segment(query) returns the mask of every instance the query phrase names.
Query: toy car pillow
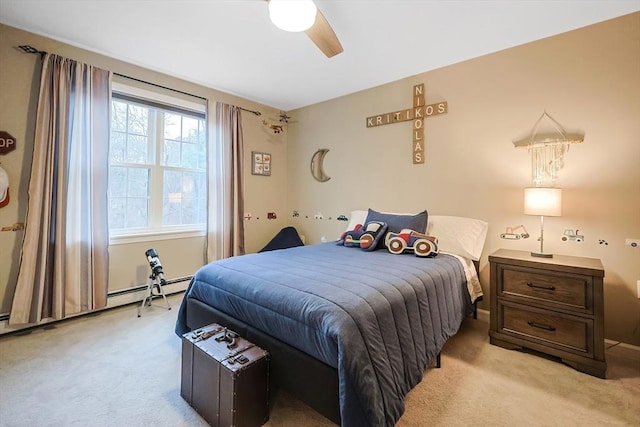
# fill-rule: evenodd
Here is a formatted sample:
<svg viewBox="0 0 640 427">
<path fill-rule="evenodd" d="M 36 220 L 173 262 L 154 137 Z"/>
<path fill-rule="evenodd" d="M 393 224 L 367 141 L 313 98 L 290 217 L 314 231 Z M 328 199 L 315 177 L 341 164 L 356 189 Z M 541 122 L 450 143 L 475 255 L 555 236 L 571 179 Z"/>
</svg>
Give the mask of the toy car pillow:
<svg viewBox="0 0 640 427">
<path fill-rule="evenodd" d="M 364 250 L 369 251 L 375 250 L 379 242 L 385 234 L 388 228 L 386 222 L 376 221 L 368 221 L 363 227 L 360 223 L 355 226 L 354 230 L 350 230 L 343 233 L 337 243 L 339 245 L 343 245 L 347 247 L 359 247 Z"/>
<path fill-rule="evenodd" d="M 412 252 L 419 257 L 435 257 L 438 253 L 438 240 L 435 236 L 431 236 L 408 229 L 404 229 L 399 233 L 388 232 L 385 238 L 385 244 L 390 253 L 395 254 L 401 254 L 407 252 Z"/>
</svg>

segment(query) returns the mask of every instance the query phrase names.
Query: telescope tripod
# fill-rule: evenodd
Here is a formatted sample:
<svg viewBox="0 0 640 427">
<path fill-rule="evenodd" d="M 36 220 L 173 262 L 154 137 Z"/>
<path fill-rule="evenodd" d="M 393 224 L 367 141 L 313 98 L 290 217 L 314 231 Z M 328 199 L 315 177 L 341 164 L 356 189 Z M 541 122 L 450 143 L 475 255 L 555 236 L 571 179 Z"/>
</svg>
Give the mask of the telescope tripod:
<svg viewBox="0 0 640 427">
<path fill-rule="evenodd" d="M 146 305 L 151 306 L 153 298 L 161 297 L 163 298 L 167 309 L 171 311 L 171 307 L 167 299 L 163 289 L 163 285 L 167 282 L 162 278 L 160 274 L 153 274 L 149 276 L 149 279 L 145 297 L 142 302 L 137 311 L 138 312 L 137 316 L 141 318 L 141 312 L 142 308 Z M 158 293 L 153 293 L 153 288 L 157 288 Z"/>
</svg>

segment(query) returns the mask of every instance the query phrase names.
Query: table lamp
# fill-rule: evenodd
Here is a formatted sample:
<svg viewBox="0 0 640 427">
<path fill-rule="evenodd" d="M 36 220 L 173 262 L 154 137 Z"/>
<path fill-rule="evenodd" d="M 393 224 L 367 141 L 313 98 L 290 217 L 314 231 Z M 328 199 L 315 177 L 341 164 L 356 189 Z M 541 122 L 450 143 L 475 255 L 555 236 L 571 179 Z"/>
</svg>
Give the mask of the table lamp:
<svg viewBox="0 0 640 427">
<path fill-rule="evenodd" d="M 531 252 L 531 256 L 538 257 L 551 258 L 554 256 L 549 253 L 544 253 L 543 245 L 544 239 L 544 216 L 561 216 L 562 193 L 562 189 L 558 188 L 542 187 L 525 188 L 524 195 L 524 213 L 528 215 L 536 215 L 540 216 L 540 225 L 541 227 L 539 240 L 540 242 L 540 252 Z"/>
</svg>

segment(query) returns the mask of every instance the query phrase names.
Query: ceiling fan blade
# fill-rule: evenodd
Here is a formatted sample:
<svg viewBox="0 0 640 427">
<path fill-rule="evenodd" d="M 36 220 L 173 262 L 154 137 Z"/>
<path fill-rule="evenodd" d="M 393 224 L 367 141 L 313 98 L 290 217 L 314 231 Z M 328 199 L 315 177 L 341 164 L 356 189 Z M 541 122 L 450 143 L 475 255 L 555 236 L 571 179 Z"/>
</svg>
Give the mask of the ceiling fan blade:
<svg viewBox="0 0 640 427">
<path fill-rule="evenodd" d="M 338 54 L 343 52 L 343 48 L 335 33 L 322 13 L 318 9 L 317 11 L 316 18 L 314 23 L 310 28 L 305 31 L 308 36 L 328 58 L 330 58 Z"/>
</svg>

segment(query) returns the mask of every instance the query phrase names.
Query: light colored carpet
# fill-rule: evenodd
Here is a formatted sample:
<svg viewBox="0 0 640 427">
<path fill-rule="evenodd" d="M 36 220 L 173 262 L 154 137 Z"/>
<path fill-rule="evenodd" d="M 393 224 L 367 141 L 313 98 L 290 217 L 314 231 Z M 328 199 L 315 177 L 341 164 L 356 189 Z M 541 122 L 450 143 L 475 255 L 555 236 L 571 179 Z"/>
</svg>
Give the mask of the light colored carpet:
<svg viewBox="0 0 640 427">
<path fill-rule="evenodd" d="M 157 305 L 144 310 L 141 318 L 136 318 L 136 306 L 121 307 L 93 316 L 62 322 L 49 329 L 38 329 L 27 335 L 0 338 L 0 426 L 206 426 L 205 422 L 180 396 L 180 339 L 172 332 L 182 294 L 170 298 L 173 310 L 169 311 Z M 558 362 L 539 356 L 500 348 L 489 344 L 487 335 L 488 325 L 485 321 L 467 319 L 459 333 L 447 343 L 443 352 L 442 369 L 429 369 L 422 382 L 406 397 L 406 411 L 397 426 L 640 426 L 640 352 L 617 346 L 607 350 L 608 380 L 603 380 L 580 373 Z M 330 422 L 290 396 L 281 394 L 276 401 L 268 426 L 332 426 Z"/>
</svg>

